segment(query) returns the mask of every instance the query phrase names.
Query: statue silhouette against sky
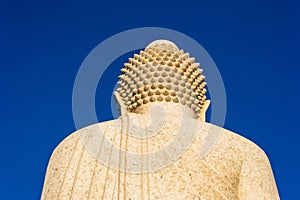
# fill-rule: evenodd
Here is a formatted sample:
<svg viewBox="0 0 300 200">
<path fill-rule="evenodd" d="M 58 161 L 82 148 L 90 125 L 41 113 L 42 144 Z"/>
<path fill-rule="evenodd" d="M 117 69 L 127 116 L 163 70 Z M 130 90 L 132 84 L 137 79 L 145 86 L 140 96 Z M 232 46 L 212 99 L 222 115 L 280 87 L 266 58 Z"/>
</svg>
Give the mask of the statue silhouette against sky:
<svg viewBox="0 0 300 200">
<path fill-rule="evenodd" d="M 119 83 L 119 88 L 114 93 L 120 109 L 121 116 L 117 119 L 92 125 L 76 131 L 63 140 L 54 151 L 49 162 L 46 175 L 41 199 L 168 199 L 172 200 L 183 199 L 265 199 L 270 200 L 279 199 L 278 193 L 269 160 L 263 150 L 247 139 L 230 131 L 205 122 L 205 114 L 210 104 L 205 95 L 206 93 L 204 77 L 198 63 L 186 53 L 179 49 L 174 43 L 164 40 L 158 40 L 149 44 L 139 55 L 135 54 L 123 68 Z"/>
</svg>

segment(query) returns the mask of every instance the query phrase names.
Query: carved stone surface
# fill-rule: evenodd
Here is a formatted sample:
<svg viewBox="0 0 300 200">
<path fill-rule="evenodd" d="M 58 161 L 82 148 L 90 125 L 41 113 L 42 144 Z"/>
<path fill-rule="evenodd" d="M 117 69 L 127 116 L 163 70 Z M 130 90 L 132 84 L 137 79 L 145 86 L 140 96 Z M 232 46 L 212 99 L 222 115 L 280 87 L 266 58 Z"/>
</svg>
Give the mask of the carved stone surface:
<svg viewBox="0 0 300 200">
<path fill-rule="evenodd" d="M 191 199 L 279 199 L 278 193 L 269 160 L 263 150 L 249 140 L 230 131 L 205 122 L 205 113 L 210 101 L 205 99 L 204 76 L 196 63 L 169 41 L 156 41 L 148 46 L 145 51 L 141 51 L 140 55 L 135 55 L 125 67 L 120 82 L 120 88 L 115 94 L 121 109 L 122 115 L 117 119 L 92 125 L 74 132 L 60 143 L 53 153 L 48 166 L 41 199 Z M 210 134 L 218 135 L 216 142 L 205 142 Z M 201 150 L 210 149 L 207 153 L 201 156 Z M 163 57 L 159 64 L 155 64 L 155 59 Z"/>
<path fill-rule="evenodd" d="M 177 48 L 176 45 L 168 41 L 162 40 L 157 40 L 157 41 L 150 43 L 144 51 L 140 51 L 139 55 L 135 54 L 134 58 L 130 58 L 128 63 L 125 64 L 125 68 L 120 70 L 125 74 L 119 76 L 120 80 L 118 83 L 121 87 L 117 90 L 122 98 L 122 105 L 125 105 L 125 109 L 132 112 L 140 106 L 149 102 L 162 101 L 178 103 L 178 102 L 191 108 L 197 113 L 198 115 L 205 102 L 206 98 L 205 94 L 206 92 L 204 79 L 206 78 L 202 74 L 203 69 L 199 69 L 200 64 L 195 62 L 195 58 L 190 58 L 189 53 L 184 53 L 184 51 Z"/>
</svg>

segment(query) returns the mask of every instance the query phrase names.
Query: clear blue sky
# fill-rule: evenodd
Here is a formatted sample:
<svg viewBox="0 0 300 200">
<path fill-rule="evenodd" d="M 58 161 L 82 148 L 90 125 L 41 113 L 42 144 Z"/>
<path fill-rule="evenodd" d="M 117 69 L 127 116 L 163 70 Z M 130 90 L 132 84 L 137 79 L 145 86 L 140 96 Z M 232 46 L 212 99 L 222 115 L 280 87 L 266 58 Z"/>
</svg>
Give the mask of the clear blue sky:
<svg viewBox="0 0 300 200">
<path fill-rule="evenodd" d="M 1 199 L 39 199 L 47 163 L 52 151 L 62 139 L 75 130 L 72 115 L 72 89 L 76 74 L 83 60 L 94 47 L 107 38 L 119 32 L 136 27 L 153 26 L 169 28 L 185 33 L 199 42 L 210 54 L 221 72 L 227 92 L 228 109 L 225 127 L 238 133 L 252 140 L 265 150 L 270 159 L 282 199 L 300 199 L 299 146 L 300 133 L 298 128 L 300 120 L 299 113 L 300 90 L 299 41 L 299 4 L 295 1 L 264 0 L 260 1 L 195 1 L 161 2 L 151 1 L 117 2 L 86 1 L 79 3 L 72 1 L 11 1 L 5 0 L 0 2 L 0 79 L 1 91 L 0 95 L 1 123 L 0 129 L 1 133 L 0 146 L 1 150 L 0 187 Z M 103 80 L 108 87 L 98 92 L 96 97 L 100 120 L 112 119 L 110 111 L 110 90 L 117 80 L 118 71 L 126 60 L 127 55 L 121 57 L 113 63 Z"/>
</svg>

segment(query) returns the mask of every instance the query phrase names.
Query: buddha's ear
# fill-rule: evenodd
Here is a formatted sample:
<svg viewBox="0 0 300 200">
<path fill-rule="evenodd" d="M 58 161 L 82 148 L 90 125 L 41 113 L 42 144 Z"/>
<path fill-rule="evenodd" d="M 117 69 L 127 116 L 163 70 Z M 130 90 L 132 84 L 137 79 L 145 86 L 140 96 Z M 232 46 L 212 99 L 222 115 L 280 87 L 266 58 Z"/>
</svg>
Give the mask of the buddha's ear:
<svg viewBox="0 0 300 200">
<path fill-rule="evenodd" d="M 121 97 L 117 91 L 116 91 L 112 94 L 114 94 L 114 97 L 117 103 L 119 109 L 119 113 L 121 116 L 126 114 L 127 112 L 126 106 L 125 105 L 121 98 Z"/>
<path fill-rule="evenodd" d="M 204 121 L 205 123 L 206 117 L 206 112 L 208 109 L 210 105 L 210 100 L 206 100 L 204 103 L 203 107 L 202 107 L 199 115 L 199 119 L 200 121 Z"/>
</svg>

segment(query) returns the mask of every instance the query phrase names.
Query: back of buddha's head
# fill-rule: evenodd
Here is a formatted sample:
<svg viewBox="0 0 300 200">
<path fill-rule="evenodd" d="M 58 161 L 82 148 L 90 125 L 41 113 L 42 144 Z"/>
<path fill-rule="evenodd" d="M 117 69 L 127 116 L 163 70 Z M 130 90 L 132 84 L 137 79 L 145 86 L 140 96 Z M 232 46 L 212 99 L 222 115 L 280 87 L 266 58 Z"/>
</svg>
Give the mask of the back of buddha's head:
<svg viewBox="0 0 300 200">
<path fill-rule="evenodd" d="M 121 69 L 122 75 L 119 76 L 119 87 L 115 93 L 121 110 L 128 112 L 134 112 L 142 106 L 154 102 L 163 102 L 178 103 L 187 106 L 193 110 L 198 118 L 205 107 L 206 101 L 205 77 L 201 74 L 203 70 L 199 68 L 200 64 L 195 62 L 195 58 L 188 56 L 190 54 L 178 49 L 178 48 L 174 43 L 167 40 L 156 40 L 148 45 L 147 47 L 138 54 L 134 54 L 134 58 L 129 58 L 129 62 L 124 64 L 125 67 Z"/>
</svg>

